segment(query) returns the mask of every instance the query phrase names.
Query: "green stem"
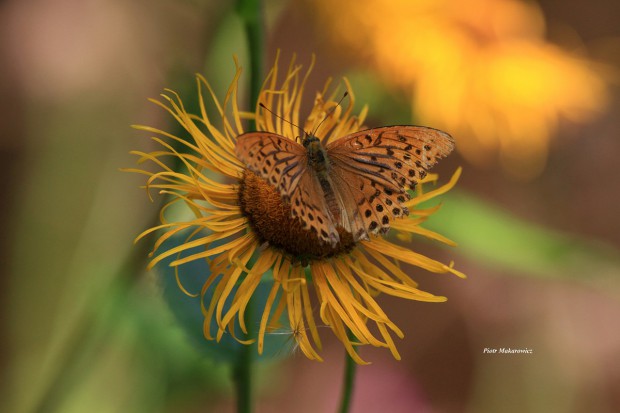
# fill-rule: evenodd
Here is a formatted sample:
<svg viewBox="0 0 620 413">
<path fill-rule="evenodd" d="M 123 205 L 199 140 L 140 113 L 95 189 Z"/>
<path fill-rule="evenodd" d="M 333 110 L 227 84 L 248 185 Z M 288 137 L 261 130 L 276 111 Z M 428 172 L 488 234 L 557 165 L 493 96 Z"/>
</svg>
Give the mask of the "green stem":
<svg viewBox="0 0 620 413">
<path fill-rule="evenodd" d="M 262 82 L 263 51 L 262 47 L 263 43 L 261 8 L 260 0 L 237 0 L 237 12 L 242 20 L 246 37 L 249 55 L 250 67 L 249 101 L 251 105 L 256 105 L 258 101 Z M 235 384 L 237 396 L 237 413 L 250 413 L 252 409 L 252 367 L 256 346 L 248 346 L 242 348 L 236 363 L 233 367 L 233 377 Z M 248 336 L 253 337 L 256 333 L 251 329 L 252 323 L 253 304 L 250 300 L 245 312 L 246 323 L 248 327 Z M 256 130 L 256 126 L 253 121 L 249 130 Z"/>
<path fill-rule="evenodd" d="M 345 364 L 343 384 L 342 394 L 341 398 L 341 402 L 339 410 L 340 413 L 347 413 L 349 412 L 352 395 L 357 364 L 345 350 Z M 349 330 L 348 337 L 354 340 L 354 337 Z"/>
<path fill-rule="evenodd" d="M 237 7 L 237 11 L 242 20 L 246 37 L 247 44 L 250 62 L 250 105 L 256 105 L 259 97 L 262 82 L 263 50 L 263 32 L 260 0 L 238 0 Z M 251 129 L 255 129 L 255 125 L 251 125 Z"/>
<path fill-rule="evenodd" d="M 250 413 L 252 410 L 252 385 L 251 385 L 253 350 L 255 346 L 243 346 L 239 355 L 236 363 L 233 367 L 233 377 L 235 385 L 237 401 L 237 413 Z"/>
</svg>

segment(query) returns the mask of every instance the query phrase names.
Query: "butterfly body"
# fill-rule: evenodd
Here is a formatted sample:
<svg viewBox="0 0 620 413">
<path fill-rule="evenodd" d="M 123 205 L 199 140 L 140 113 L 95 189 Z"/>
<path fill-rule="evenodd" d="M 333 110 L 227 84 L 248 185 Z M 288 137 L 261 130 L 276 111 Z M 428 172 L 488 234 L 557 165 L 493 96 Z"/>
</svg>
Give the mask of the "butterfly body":
<svg viewBox="0 0 620 413">
<path fill-rule="evenodd" d="M 321 175 L 325 178 L 327 176 L 328 162 L 328 158 L 326 152 L 321 143 L 320 139 L 312 135 L 306 135 L 302 141 L 302 145 L 306 148 L 308 156 L 308 163 L 311 168 L 313 168 L 316 173 Z"/>
<path fill-rule="evenodd" d="M 341 214 L 337 199 L 333 188 L 333 184 L 329 175 L 330 167 L 328 154 L 322 145 L 320 139 L 312 135 L 306 135 L 301 144 L 306 148 L 307 152 L 308 165 L 314 172 L 318 180 L 329 211 L 336 220 L 340 219 Z"/>
<path fill-rule="evenodd" d="M 306 229 L 315 233 L 322 242 L 336 246 L 339 241 L 338 226 L 352 234 L 355 241 L 368 238 L 368 234 L 386 233 L 389 229 L 391 220 L 408 215 L 408 209 L 403 205 L 410 197 L 408 192 L 440 158 L 446 156 L 454 148 L 454 142 L 448 134 L 434 129 L 415 126 L 388 126 L 356 132 L 331 142 L 324 146 L 318 137 L 306 133 L 300 144 L 288 138 L 269 132 L 249 132 L 238 137 L 236 148 L 237 157 L 252 171 L 277 188 L 285 202 L 290 204 L 292 217 L 300 219 Z"/>
</svg>

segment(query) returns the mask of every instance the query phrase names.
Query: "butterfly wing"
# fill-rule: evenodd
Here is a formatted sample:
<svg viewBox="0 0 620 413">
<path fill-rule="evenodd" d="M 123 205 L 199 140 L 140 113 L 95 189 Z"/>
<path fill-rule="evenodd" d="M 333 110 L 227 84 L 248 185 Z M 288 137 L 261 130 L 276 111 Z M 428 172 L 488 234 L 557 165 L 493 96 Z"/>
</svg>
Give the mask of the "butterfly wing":
<svg viewBox="0 0 620 413">
<path fill-rule="evenodd" d="M 356 240 L 368 238 L 368 233 L 388 232 L 390 220 L 409 214 L 407 209 L 402 204 L 411 197 L 407 192 L 408 187 L 413 189 L 417 183 L 438 160 L 448 155 L 454 149 L 454 142 L 450 135 L 436 129 L 414 126 L 388 126 L 356 132 L 328 144 L 326 148 L 330 161 L 330 177 L 341 207 L 345 208 L 350 230 Z"/>
<path fill-rule="evenodd" d="M 281 195 L 288 201 L 293 191 L 297 186 L 306 168 L 306 160 L 307 154 L 305 148 L 292 140 L 276 134 L 265 132 L 249 132 L 238 137 L 235 150 L 238 158 L 253 172 L 258 175 L 277 188 Z"/>
<path fill-rule="evenodd" d="M 304 229 L 314 232 L 321 241 L 329 243 L 333 246 L 339 241 L 338 233 L 334 225 L 334 219 L 329 210 L 319 181 L 314 170 L 308 166 L 307 151 L 303 146 L 285 137 L 270 132 L 250 132 L 237 137 L 236 152 L 239 159 L 253 172 L 261 177 L 277 189 L 285 202 L 290 203 L 292 217 L 301 219 Z"/>
<path fill-rule="evenodd" d="M 333 248 L 339 241 L 339 236 L 334 223 L 336 222 L 328 207 L 325 196 L 321 188 L 320 183 L 316 174 L 311 168 L 307 168 L 307 170 L 303 173 L 299 183 L 293 192 L 290 199 L 291 209 L 292 216 L 300 218 L 304 229 L 314 232 L 322 242 L 329 243 Z"/>
</svg>

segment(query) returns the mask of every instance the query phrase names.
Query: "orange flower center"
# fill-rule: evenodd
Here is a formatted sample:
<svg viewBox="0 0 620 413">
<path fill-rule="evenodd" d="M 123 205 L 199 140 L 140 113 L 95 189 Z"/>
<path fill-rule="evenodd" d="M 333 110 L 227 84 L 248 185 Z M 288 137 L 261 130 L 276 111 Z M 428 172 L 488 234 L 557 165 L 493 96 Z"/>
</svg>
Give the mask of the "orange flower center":
<svg viewBox="0 0 620 413">
<path fill-rule="evenodd" d="M 349 252 L 355 245 L 352 235 L 339 226 L 337 230 L 340 238 L 340 242 L 333 247 L 329 244 L 321 242 L 316 234 L 308 230 L 303 229 L 303 225 L 299 218 L 292 218 L 290 204 L 284 202 L 276 188 L 271 185 L 252 172 L 246 169 L 240 183 L 239 194 L 239 200 L 241 208 L 261 242 L 268 242 L 272 247 L 282 250 L 296 260 L 301 261 L 303 265 L 307 265 L 308 261 L 327 258 L 343 253 Z"/>
</svg>

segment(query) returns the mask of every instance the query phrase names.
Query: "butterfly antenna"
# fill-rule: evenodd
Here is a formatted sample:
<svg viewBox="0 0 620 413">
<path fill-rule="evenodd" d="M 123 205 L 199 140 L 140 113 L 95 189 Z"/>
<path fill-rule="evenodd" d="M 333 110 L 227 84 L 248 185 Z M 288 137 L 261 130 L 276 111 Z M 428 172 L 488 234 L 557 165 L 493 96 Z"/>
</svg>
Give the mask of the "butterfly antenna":
<svg viewBox="0 0 620 413">
<path fill-rule="evenodd" d="M 315 129 L 312 135 L 316 136 L 316 133 L 320 127 L 324 122 L 326 120 L 331 116 L 340 105 L 344 98 L 348 96 L 348 91 L 345 91 L 343 95 L 339 101 L 338 101 L 337 105 L 332 108 L 326 115 L 323 119 Z"/>
<path fill-rule="evenodd" d="M 259 104 L 259 106 L 273 115 L 279 119 L 290 124 L 291 125 L 297 128 L 304 134 L 305 134 L 305 132 L 301 127 L 290 121 L 286 119 L 285 119 L 266 107 L 261 101 Z"/>
</svg>

